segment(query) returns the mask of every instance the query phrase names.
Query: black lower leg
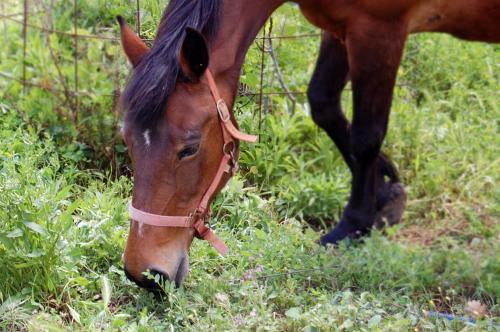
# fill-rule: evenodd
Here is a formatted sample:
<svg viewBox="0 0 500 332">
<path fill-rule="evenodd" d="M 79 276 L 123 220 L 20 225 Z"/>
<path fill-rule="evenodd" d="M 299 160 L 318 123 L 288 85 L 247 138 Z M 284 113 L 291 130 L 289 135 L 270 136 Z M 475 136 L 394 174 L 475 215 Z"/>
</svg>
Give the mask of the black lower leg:
<svg viewBox="0 0 500 332">
<path fill-rule="evenodd" d="M 310 103 L 312 116 L 315 123 L 325 131 L 334 142 L 338 148 L 344 160 L 353 172 L 353 162 L 352 155 L 349 144 L 350 136 L 350 124 L 343 111 L 341 105 L 341 94 L 348 80 L 349 72 L 349 67 L 346 48 L 339 40 L 333 37 L 328 32 L 323 32 L 320 50 L 316 66 L 308 90 L 308 98 Z M 381 178 L 388 176 L 391 183 L 400 182 L 397 171 L 393 164 L 387 156 L 381 152 L 378 157 L 378 164 Z"/>
<path fill-rule="evenodd" d="M 388 160 L 379 151 L 386 133 L 390 108 L 397 69 L 399 65 L 405 38 L 403 30 L 395 26 L 385 31 L 386 26 L 373 26 L 369 32 L 365 31 L 355 32 L 348 36 L 347 41 L 349 65 L 352 78 L 354 110 L 352 126 L 349 130 L 349 144 L 347 148 L 350 153 L 350 166 L 353 174 L 351 194 L 341 220 L 335 228 L 321 239 L 322 244 L 335 243 L 347 237 L 355 237 L 368 233 L 376 220 L 377 212 L 377 189 L 385 184 L 380 174 L 390 175 L 392 181 L 397 181 L 397 174 Z M 358 27 L 365 30 L 370 24 Z M 393 38 L 387 38 L 388 34 L 393 34 Z M 371 36 L 371 40 L 366 40 L 366 36 Z M 376 36 L 379 32 L 383 35 Z"/>
<path fill-rule="evenodd" d="M 333 37 L 326 32 L 323 32 L 320 50 L 315 69 L 308 88 L 308 97 L 311 108 L 312 117 L 316 124 L 323 129 L 335 143 L 348 166 L 352 169 L 352 164 L 351 153 L 349 148 L 350 124 L 343 112 L 341 106 L 341 94 L 348 80 L 349 69 L 346 50 L 339 40 Z"/>
<path fill-rule="evenodd" d="M 353 174 L 355 165 L 350 145 L 351 125 L 345 116 L 341 106 L 341 94 L 348 80 L 349 74 L 349 67 L 347 53 L 345 45 L 325 31 L 322 36 L 322 42 L 315 70 L 309 86 L 308 93 L 312 116 L 317 125 L 323 129 L 335 143 L 347 165 Z M 380 152 L 377 158 L 377 175 L 378 181 L 376 197 L 377 215 L 376 213 L 375 221 L 379 228 L 387 224 L 391 225 L 400 221 L 405 206 L 406 198 L 403 186 L 399 182 L 398 173 L 389 158 Z"/>
<path fill-rule="evenodd" d="M 360 152 L 354 147 L 354 155 L 356 159 L 354 163 L 351 193 L 348 203 L 345 209 L 341 220 L 331 232 L 321 238 L 321 243 L 335 243 L 347 237 L 352 238 L 356 238 L 368 234 L 375 220 L 376 211 L 377 189 L 380 180 L 377 159 L 378 150 L 380 149 L 381 140 L 374 139 L 369 144 L 373 144 L 372 148 L 364 150 Z M 358 144 L 360 140 L 358 135 L 355 131 L 351 134 L 353 145 Z M 365 145 L 368 142 L 364 141 Z"/>
</svg>

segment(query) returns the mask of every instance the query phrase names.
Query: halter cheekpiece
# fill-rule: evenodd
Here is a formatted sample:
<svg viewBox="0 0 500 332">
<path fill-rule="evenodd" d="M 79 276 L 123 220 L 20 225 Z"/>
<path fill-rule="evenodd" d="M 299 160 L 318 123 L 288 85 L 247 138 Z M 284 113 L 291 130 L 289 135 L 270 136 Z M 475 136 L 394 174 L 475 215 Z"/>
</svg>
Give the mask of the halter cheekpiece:
<svg viewBox="0 0 500 332">
<path fill-rule="evenodd" d="M 160 227 L 173 227 L 194 228 L 196 237 L 207 241 L 222 255 L 227 254 L 228 248 L 222 240 L 216 236 L 209 226 L 210 216 L 210 199 L 216 192 L 222 180 L 223 175 L 227 172 L 230 176 L 234 175 L 238 168 L 238 164 L 235 155 L 236 145 L 236 141 L 244 141 L 254 143 L 257 141 L 257 136 L 245 134 L 241 132 L 236 128 L 231 119 L 231 114 L 225 102 L 221 97 L 217 88 L 215 81 L 211 72 L 207 70 L 206 75 L 211 93 L 217 106 L 218 116 L 223 136 L 223 156 L 219 165 L 218 170 L 213 180 L 198 205 L 195 211 L 188 216 L 169 216 L 153 214 L 137 209 L 130 204 L 129 209 L 130 218 L 144 224 Z"/>
</svg>

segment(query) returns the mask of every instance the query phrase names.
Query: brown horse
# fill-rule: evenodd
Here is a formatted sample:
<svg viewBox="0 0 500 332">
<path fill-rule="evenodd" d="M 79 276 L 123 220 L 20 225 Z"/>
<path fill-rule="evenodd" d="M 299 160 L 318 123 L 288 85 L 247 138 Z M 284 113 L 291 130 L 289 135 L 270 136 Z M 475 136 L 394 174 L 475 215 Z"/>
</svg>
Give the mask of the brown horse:
<svg viewBox="0 0 500 332">
<path fill-rule="evenodd" d="M 227 133 L 235 118 L 221 110 L 227 104 L 230 110 L 234 102 L 244 57 L 252 41 L 271 13 L 286 1 L 280 0 L 171 0 L 162 18 L 153 46 L 150 50 L 120 18 L 123 48 L 134 69 L 122 99 L 125 112 L 124 137 L 135 169 L 131 225 L 123 262 L 127 276 L 141 286 L 152 289 L 158 286 L 144 277 L 145 270 L 181 284 L 188 271 L 188 252 L 194 236 L 208 239 L 224 252 L 223 247 L 204 225 L 209 211 L 209 203 L 230 177 L 229 166 L 233 166 L 238 152 L 238 132 Z M 321 238 L 321 244 L 336 243 L 345 238 L 354 238 L 368 233 L 376 221 L 384 219 L 393 224 L 401 218 L 406 196 L 395 169 L 380 150 L 386 132 L 396 76 L 407 37 L 411 33 L 427 31 L 446 32 L 463 39 L 500 43 L 500 0 L 377 0 L 296 0 L 307 20 L 323 30 L 320 54 L 308 92 L 314 121 L 327 132 L 339 149 L 352 172 L 352 191 L 341 220 L 331 232 Z M 345 118 L 340 103 L 341 93 L 350 78 L 352 84 L 354 106 L 352 124 Z"/>
</svg>

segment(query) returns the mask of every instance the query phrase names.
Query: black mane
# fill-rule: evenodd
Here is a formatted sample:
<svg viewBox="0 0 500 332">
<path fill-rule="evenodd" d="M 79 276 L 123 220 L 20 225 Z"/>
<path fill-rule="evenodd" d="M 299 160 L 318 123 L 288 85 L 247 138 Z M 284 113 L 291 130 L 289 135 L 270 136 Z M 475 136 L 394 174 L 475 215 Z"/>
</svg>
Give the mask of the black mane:
<svg viewBox="0 0 500 332">
<path fill-rule="evenodd" d="M 172 93 L 175 87 L 180 68 L 178 56 L 185 34 L 186 27 L 190 27 L 202 32 L 209 42 L 216 35 L 222 0 L 171 0 L 162 17 L 153 46 L 150 51 L 141 61 L 135 69 L 125 89 L 123 97 L 123 103 L 128 118 L 143 127 L 151 127 L 158 119 L 165 108 L 168 96 Z"/>
</svg>

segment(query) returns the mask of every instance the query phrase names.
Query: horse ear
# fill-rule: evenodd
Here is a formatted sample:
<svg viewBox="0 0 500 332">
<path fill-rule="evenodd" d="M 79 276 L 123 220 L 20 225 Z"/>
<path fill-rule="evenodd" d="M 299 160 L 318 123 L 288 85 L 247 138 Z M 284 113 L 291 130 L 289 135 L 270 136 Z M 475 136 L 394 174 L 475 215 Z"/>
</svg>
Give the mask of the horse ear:
<svg viewBox="0 0 500 332">
<path fill-rule="evenodd" d="M 121 36 L 121 40 L 122 46 L 127 57 L 133 66 L 136 67 L 144 56 L 150 51 L 148 47 L 132 30 L 126 22 L 122 16 L 118 15 L 116 20 L 120 23 Z"/>
<path fill-rule="evenodd" d="M 209 59 L 208 49 L 206 41 L 202 34 L 194 29 L 188 27 L 186 30 L 186 34 L 181 49 L 179 58 L 182 73 L 190 79 L 194 81 L 198 80 L 203 74 L 208 67 Z"/>
</svg>

